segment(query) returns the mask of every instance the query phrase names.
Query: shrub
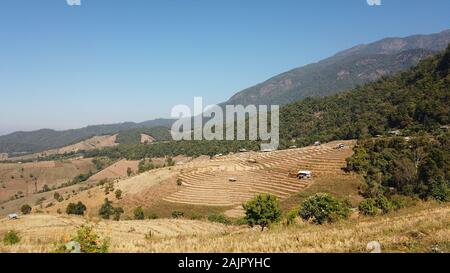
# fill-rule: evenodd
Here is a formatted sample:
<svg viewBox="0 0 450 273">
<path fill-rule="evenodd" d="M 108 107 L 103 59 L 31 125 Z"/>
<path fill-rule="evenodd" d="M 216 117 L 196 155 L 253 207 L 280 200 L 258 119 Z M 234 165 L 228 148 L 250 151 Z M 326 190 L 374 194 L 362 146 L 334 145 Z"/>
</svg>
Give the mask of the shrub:
<svg viewBox="0 0 450 273">
<path fill-rule="evenodd" d="M 416 201 L 414 198 L 406 196 L 394 195 L 395 196 L 391 196 L 390 200 L 393 208 L 395 210 L 399 210 L 399 209 L 416 205 Z"/>
<path fill-rule="evenodd" d="M 208 216 L 208 221 L 213 222 L 219 223 L 227 225 L 230 225 L 232 222 L 229 218 L 224 215 L 220 214 L 212 214 Z"/>
<path fill-rule="evenodd" d="M 295 220 L 299 214 L 299 211 L 295 209 L 292 210 L 288 212 L 283 215 L 283 224 L 287 226 L 294 224 Z"/>
<path fill-rule="evenodd" d="M 115 195 L 116 199 L 121 199 L 122 195 L 122 191 L 119 189 L 118 188 L 115 192 Z"/>
<path fill-rule="evenodd" d="M 59 202 L 60 202 L 64 201 L 63 197 L 59 194 L 61 193 L 55 192 L 54 195 L 54 199 Z"/>
<path fill-rule="evenodd" d="M 29 204 L 24 204 L 21 208 L 21 210 L 22 214 L 26 215 L 31 213 L 32 209 L 31 206 L 27 205 Z"/>
<path fill-rule="evenodd" d="M 119 207 L 118 208 L 114 208 L 114 216 L 113 220 L 118 221 L 120 221 L 120 218 L 121 216 L 124 212 L 123 208 Z"/>
<path fill-rule="evenodd" d="M 110 201 L 106 198 L 104 201 L 104 202 L 99 210 L 99 215 L 104 219 L 110 219 L 110 216 L 114 214 L 114 207 L 112 206 L 112 202 Z"/>
<path fill-rule="evenodd" d="M 448 184 L 445 180 L 441 178 L 437 178 L 437 179 L 432 181 L 431 183 L 429 196 L 434 199 L 441 202 L 449 202 L 450 200 L 450 188 Z"/>
<path fill-rule="evenodd" d="M 84 215 L 84 214 L 86 210 L 86 206 L 81 202 L 76 203 L 78 204 L 72 203 L 71 203 L 68 205 L 66 209 L 66 213 L 70 215 L 70 214 L 77 215 Z"/>
<path fill-rule="evenodd" d="M 267 227 L 274 223 L 279 221 L 281 216 L 281 211 L 279 207 L 279 203 L 278 199 L 274 196 L 269 194 L 262 194 L 258 195 L 243 205 L 245 212 L 248 225 L 252 227 L 256 225 L 260 226 L 262 231 Z"/>
<path fill-rule="evenodd" d="M 386 213 L 390 212 L 393 208 L 392 209 L 392 204 L 384 195 L 380 195 L 376 198 L 375 203 L 376 201 L 376 207 L 381 210 L 381 212 L 385 214 Z"/>
<path fill-rule="evenodd" d="M 3 239 L 3 243 L 6 245 L 13 245 L 19 243 L 21 239 L 16 231 L 12 230 L 10 230 L 4 235 Z"/>
<path fill-rule="evenodd" d="M 93 227 L 89 226 L 82 226 L 78 229 L 77 234 L 73 241 L 80 243 L 81 253 L 107 253 L 109 248 L 109 240 L 105 239 L 106 240 L 101 240 L 101 238 L 94 232 Z"/>
<path fill-rule="evenodd" d="M 149 219 L 153 219 L 151 220 L 158 219 L 158 215 L 155 213 L 149 213 L 148 218 Z"/>
<path fill-rule="evenodd" d="M 358 208 L 361 214 L 362 213 L 363 215 L 372 216 L 373 216 L 377 214 L 378 210 L 376 206 L 376 202 L 375 199 L 371 198 L 369 198 L 364 200 L 359 204 Z"/>
<path fill-rule="evenodd" d="M 199 214 L 194 212 L 193 214 L 192 212 L 190 219 L 193 220 L 200 220 L 204 217 L 203 216 Z"/>
<path fill-rule="evenodd" d="M 133 211 L 134 217 L 134 219 L 137 220 L 144 220 L 145 218 L 145 216 L 144 211 L 142 207 L 138 207 Z"/>
<path fill-rule="evenodd" d="M 182 186 L 183 182 L 182 184 L 182 179 L 178 178 L 177 180 L 177 184 L 178 186 Z"/>
<path fill-rule="evenodd" d="M 132 174 L 132 170 L 129 166 L 127 169 L 127 175 L 129 178 Z"/>
<path fill-rule="evenodd" d="M 180 211 L 175 211 L 177 210 L 173 211 L 172 212 L 172 218 L 176 218 L 175 219 L 184 217 L 184 213 Z"/>
<path fill-rule="evenodd" d="M 350 208 L 346 202 L 342 202 L 329 195 L 325 193 L 319 193 L 310 197 L 303 202 L 302 207 L 299 214 L 302 218 L 306 220 L 311 221 L 316 224 L 331 223 L 348 217 L 350 213 Z"/>
</svg>

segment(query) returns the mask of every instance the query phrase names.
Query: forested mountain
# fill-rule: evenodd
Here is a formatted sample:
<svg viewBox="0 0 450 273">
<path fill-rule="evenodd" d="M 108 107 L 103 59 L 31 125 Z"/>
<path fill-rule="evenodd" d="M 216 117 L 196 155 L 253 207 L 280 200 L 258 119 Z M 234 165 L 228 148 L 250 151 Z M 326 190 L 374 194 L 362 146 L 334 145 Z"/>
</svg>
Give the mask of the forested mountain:
<svg viewBox="0 0 450 273">
<path fill-rule="evenodd" d="M 446 51 L 422 61 L 419 65 L 405 72 L 385 78 L 350 91 L 321 98 L 308 98 L 281 108 L 280 113 L 280 128 L 281 148 L 286 148 L 294 144 L 299 146 L 311 144 L 318 140 L 324 142 L 332 140 L 369 138 L 378 135 L 386 135 L 389 131 L 398 130 L 405 135 L 419 135 L 429 133 L 441 138 L 449 138 L 446 127 L 450 122 L 450 45 Z M 124 145 L 88 152 L 86 156 L 108 156 L 114 158 L 142 159 L 147 157 L 174 156 L 181 154 L 192 156 L 205 154 L 210 155 L 239 151 L 239 149 L 257 150 L 259 146 L 257 141 L 178 141 L 180 142 L 157 143 L 153 145 Z"/>
<path fill-rule="evenodd" d="M 419 61 L 434 53 L 444 50 L 450 40 L 450 30 L 430 35 L 417 35 L 404 38 L 387 38 L 371 44 L 357 46 L 339 53 L 322 61 L 292 70 L 274 77 L 262 83 L 244 90 L 236 94 L 223 104 L 279 104 L 283 105 L 294 102 L 307 97 L 318 96 L 324 96 L 351 89 L 363 84 L 377 80 L 384 76 L 391 75 L 417 65 Z"/>
<path fill-rule="evenodd" d="M 450 52 L 450 46 L 446 51 L 423 61 L 417 66 L 407 71 L 355 89 L 351 91 L 322 98 L 309 98 L 283 107 L 280 114 L 281 139 L 287 140 L 296 139 L 298 143 L 309 144 L 315 140 L 327 141 L 335 139 L 352 139 L 383 134 L 390 130 L 399 129 L 406 134 L 435 130 L 450 123 L 450 78 L 449 74 Z"/>
<path fill-rule="evenodd" d="M 170 119 L 156 119 L 148 121 L 137 123 L 130 122 L 114 124 L 89 126 L 84 128 L 60 131 L 45 129 L 29 132 L 17 132 L 4 136 L 0 136 L 0 153 L 12 153 L 10 154 L 25 152 L 30 153 L 35 152 L 39 152 L 50 149 L 57 148 L 72 144 L 84 140 L 93 136 L 112 134 L 122 132 L 125 134 L 126 130 L 141 128 L 166 127 L 170 127 L 174 121 Z"/>
</svg>

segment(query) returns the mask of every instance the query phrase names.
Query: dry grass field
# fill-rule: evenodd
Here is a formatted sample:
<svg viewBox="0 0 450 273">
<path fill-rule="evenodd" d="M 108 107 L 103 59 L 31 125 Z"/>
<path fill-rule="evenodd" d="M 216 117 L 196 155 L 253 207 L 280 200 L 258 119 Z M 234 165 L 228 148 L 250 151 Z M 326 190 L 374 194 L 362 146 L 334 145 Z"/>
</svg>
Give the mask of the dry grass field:
<svg viewBox="0 0 450 273">
<path fill-rule="evenodd" d="M 375 239 L 381 243 L 383 252 L 431 252 L 433 248 L 445 252 L 450 251 L 450 206 L 433 203 L 420 203 L 417 207 L 403 209 L 383 216 L 369 217 L 354 216 L 349 220 L 329 225 L 318 226 L 299 220 L 292 226 L 277 225 L 264 232 L 257 228 L 253 229 L 243 226 L 226 226 L 203 221 L 163 219 L 159 220 L 125 221 L 116 222 L 77 217 L 46 215 L 33 215 L 25 216 L 18 220 L 0 220 L 0 236 L 10 230 L 16 230 L 21 238 L 20 244 L 10 246 L 0 245 L 0 252 L 53 252 L 56 245 L 67 241 L 82 224 L 92 225 L 103 238 L 109 238 L 111 242 L 110 252 L 254 252 L 283 252 L 287 253 L 308 252 L 365 252 L 366 243 Z"/>
<path fill-rule="evenodd" d="M 429 252 L 435 246 L 444 251 L 449 251 L 450 233 L 450 206 L 429 202 L 377 217 L 362 217 L 355 212 L 349 220 L 329 225 L 317 226 L 298 219 L 294 225 L 286 226 L 280 223 L 261 233 L 259 228 L 251 229 L 245 226 L 214 224 L 207 221 L 207 215 L 222 214 L 237 218 L 244 216 L 241 204 L 259 193 L 271 193 L 280 198 L 283 212 L 298 207 L 305 198 L 317 192 L 327 192 L 341 199 L 348 199 L 355 207 L 362 199 L 358 192 L 362 182 L 361 176 L 344 172 L 345 159 L 352 154 L 353 141 L 347 141 L 344 149 L 335 149 L 337 142 L 316 146 L 265 153 L 257 152 L 246 152 L 211 158 L 207 157 L 191 158 L 177 157 L 175 166 L 161 168 L 128 177 L 126 173 L 127 168 L 136 169 L 138 162 L 122 160 L 114 164 L 82 184 L 58 190 L 66 199 L 58 203 L 52 198 L 54 191 L 34 196 L 47 198 L 41 205 L 34 206 L 32 215 L 21 216 L 19 220 L 0 220 L 0 237 L 9 230 L 17 230 L 23 240 L 15 246 L 5 246 L 0 243 L 0 252 L 52 252 L 56 245 L 68 240 L 82 224 L 93 225 L 102 236 L 111 238 L 111 252 L 364 252 L 367 242 L 374 240 L 381 242 L 385 252 Z M 99 220 L 98 212 L 106 197 L 113 202 L 113 207 L 121 207 L 126 211 L 119 222 Z M 82 201 L 88 207 L 85 217 L 66 216 L 64 212 L 68 204 Z M 131 218 L 136 207 L 143 207 L 147 215 L 154 214 L 165 219 L 136 221 Z M 299 170 L 312 170 L 312 178 L 303 180 L 292 177 Z M 169 219 L 174 210 L 184 212 L 184 218 L 177 220 Z M 54 169 L 57 163 L 41 162 L 41 169 Z M 7 202 L 5 210 L 10 212 L 19 206 L 13 202 Z M 96 183 L 103 178 L 109 178 L 109 182 L 100 186 Z M 116 198 L 114 191 L 119 189 L 123 192 L 121 198 Z M 164 163 L 166 159 L 154 159 L 155 164 Z M 8 169 L 6 164 L 2 164 L 2 169 Z M 30 200 L 32 206 L 35 200 Z"/>
<path fill-rule="evenodd" d="M 72 180 L 75 176 L 88 173 L 90 171 L 95 171 L 95 166 L 92 162 L 92 159 L 73 159 L 75 160 L 57 161 L 48 161 L 25 163 L 21 164 L 17 163 L 10 163 L 0 164 L 0 202 L 5 201 L 10 199 L 10 197 L 20 192 L 27 197 L 43 189 L 44 184 L 50 187 Z"/>
</svg>

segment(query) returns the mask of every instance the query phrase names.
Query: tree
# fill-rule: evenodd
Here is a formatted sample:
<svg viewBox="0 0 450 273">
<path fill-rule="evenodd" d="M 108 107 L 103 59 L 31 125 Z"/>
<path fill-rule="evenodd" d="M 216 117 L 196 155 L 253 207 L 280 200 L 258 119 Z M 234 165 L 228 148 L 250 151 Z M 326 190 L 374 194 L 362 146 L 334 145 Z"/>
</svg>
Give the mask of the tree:
<svg viewBox="0 0 450 273">
<path fill-rule="evenodd" d="M 114 214 L 114 209 L 112 205 L 112 202 L 110 201 L 106 198 L 99 211 L 99 215 L 104 219 L 110 219 L 110 216 Z"/>
<path fill-rule="evenodd" d="M 326 193 L 318 193 L 308 198 L 303 202 L 302 207 L 299 213 L 301 217 L 305 220 L 311 221 L 316 224 L 331 223 L 349 217 L 350 211 L 348 204 L 340 201 Z"/>
<path fill-rule="evenodd" d="M 122 195 L 122 191 L 119 189 L 118 188 L 115 192 L 115 195 L 116 199 L 121 199 Z"/>
<path fill-rule="evenodd" d="M 121 216 L 124 212 L 123 208 L 119 207 L 118 208 L 114 208 L 114 216 L 113 220 L 118 221 L 119 221 Z"/>
<path fill-rule="evenodd" d="M 77 215 L 84 215 L 84 214 L 86 210 L 86 206 L 81 202 L 76 203 L 78 204 L 72 203 L 71 203 L 67 206 L 66 211 L 67 214 L 72 215 L 70 214 Z"/>
<path fill-rule="evenodd" d="M 26 215 L 31 213 L 32 209 L 31 206 L 27 205 L 29 204 L 24 204 L 21 208 L 21 210 L 22 214 Z"/>
<path fill-rule="evenodd" d="M 127 169 L 127 175 L 129 178 L 132 174 L 132 170 L 129 166 Z"/>
<path fill-rule="evenodd" d="M 61 202 L 65 199 L 59 194 L 61 193 L 55 192 L 54 195 L 54 199 L 59 202 Z"/>
<path fill-rule="evenodd" d="M 267 227 L 274 223 L 279 221 L 281 217 L 281 211 L 279 207 L 279 203 L 278 199 L 274 196 L 269 194 L 262 194 L 257 196 L 243 205 L 246 216 L 245 218 L 249 226 L 254 227 L 252 226 L 259 225 L 262 231 Z"/>
<path fill-rule="evenodd" d="M 137 220 L 144 220 L 145 218 L 145 216 L 144 211 L 142 207 L 138 207 L 133 211 L 134 217 L 134 219 Z"/>
</svg>

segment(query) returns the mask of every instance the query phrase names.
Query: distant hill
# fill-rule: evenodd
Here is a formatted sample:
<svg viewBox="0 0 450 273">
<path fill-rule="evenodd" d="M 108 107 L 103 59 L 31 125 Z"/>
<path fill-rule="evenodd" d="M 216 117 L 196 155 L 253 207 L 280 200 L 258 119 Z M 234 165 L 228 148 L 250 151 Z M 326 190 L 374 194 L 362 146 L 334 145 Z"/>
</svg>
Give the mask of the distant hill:
<svg viewBox="0 0 450 273">
<path fill-rule="evenodd" d="M 0 153 L 6 153 L 14 155 L 19 155 L 22 153 L 32 153 L 41 152 L 46 150 L 58 148 L 73 144 L 85 140 L 94 136 L 109 135 L 115 134 L 121 132 L 126 132 L 126 130 L 145 128 L 162 127 L 169 127 L 173 124 L 174 120 L 168 119 L 156 119 L 139 123 L 130 122 L 114 124 L 89 126 L 79 129 L 75 129 L 60 131 L 45 129 L 28 132 L 17 132 L 3 136 L 0 136 Z"/>
<path fill-rule="evenodd" d="M 444 50 L 450 42 L 450 29 L 440 33 L 428 35 L 417 35 L 404 38 L 389 38 L 365 45 L 360 45 L 341 52 L 320 62 L 300 67 L 274 77 L 262 83 L 244 90 L 236 94 L 223 104 L 278 104 L 282 105 L 294 102 L 307 97 L 324 96 L 355 88 L 360 85 L 375 81 L 385 76 L 391 75 L 416 65 L 422 60 L 431 54 Z"/>
</svg>

